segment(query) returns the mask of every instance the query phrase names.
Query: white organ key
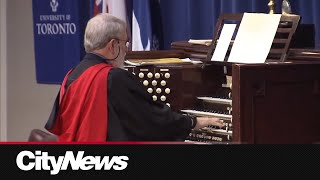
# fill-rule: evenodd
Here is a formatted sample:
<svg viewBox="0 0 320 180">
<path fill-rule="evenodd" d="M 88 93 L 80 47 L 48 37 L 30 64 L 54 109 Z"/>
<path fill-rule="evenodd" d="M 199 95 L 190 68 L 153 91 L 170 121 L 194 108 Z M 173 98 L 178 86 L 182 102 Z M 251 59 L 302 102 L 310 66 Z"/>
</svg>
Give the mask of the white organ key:
<svg viewBox="0 0 320 180">
<path fill-rule="evenodd" d="M 201 129 L 204 130 L 217 133 L 217 134 L 221 134 L 232 135 L 232 131 L 228 131 L 221 129 L 217 129 L 205 127 Z"/>
<path fill-rule="evenodd" d="M 214 103 L 218 103 L 223 104 L 232 105 L 232 100 L 230 99 L 212 98 L 213 97 L 197 97 L 198 99 L 209 102 Z"/>
<path fill-rule="evenodd" d="M 193 110 L 184 109 L 186 110 L 181 110 L 182 112 L 189 113 L 201 116 L 210 116 L 219 118 L 223 119 L 230 120 L 232 119 L 232 115 L 221 114 L 217 113 L 208 112 Z"/>
</svg>

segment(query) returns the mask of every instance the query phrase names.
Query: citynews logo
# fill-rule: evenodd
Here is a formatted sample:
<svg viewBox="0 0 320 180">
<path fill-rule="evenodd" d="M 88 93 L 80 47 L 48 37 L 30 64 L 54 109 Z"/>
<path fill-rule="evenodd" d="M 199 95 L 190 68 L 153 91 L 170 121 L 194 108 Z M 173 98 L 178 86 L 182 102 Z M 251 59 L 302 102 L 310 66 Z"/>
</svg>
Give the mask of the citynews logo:
<svg viewBox="0 0 320 180">
<path fill-rule="evenodd" d="M 45 170 L 50 171 L 50 175 L 56 175 L 62 170 L 67 170 L 69 163 L 72 170 L 92 170 L 90 169 L 99 170 L 124 170 L 128 166 L 128 162 L 129 158 L 128 156 L 84 156 L 84 151 L 79 151 L 75 157 L 74 153 L 71 151 L 66 151 L 65 155 L 57 158 L 54 156 L 49 156 L 48 152 L 36 151 L 34 153 L 30 151 L 21 151 L 16 158 L 16 163 L 19 168 L 24 171 L 28 171 L 33 169 L 38 170 Z"/>
</svg>

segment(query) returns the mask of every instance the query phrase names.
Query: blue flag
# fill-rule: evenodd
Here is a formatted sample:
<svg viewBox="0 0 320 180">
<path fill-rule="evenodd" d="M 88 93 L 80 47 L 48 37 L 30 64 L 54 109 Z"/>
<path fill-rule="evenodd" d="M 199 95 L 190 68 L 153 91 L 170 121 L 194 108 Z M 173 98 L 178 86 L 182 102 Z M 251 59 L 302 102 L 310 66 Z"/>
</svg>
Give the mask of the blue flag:
<svg viewBox="0 0 320 180">
<path fill-rule="evenodd" d="M 36 77 L 37 83 L 52 84 L 59 84 L 61 83 L 66 72 L 79 63 L 84 54 L 83 41 L 83 37 L 85 25 L 89 17 L 88 4 L 88 0 L 33 0 L 33 20 L 35 52 L 36 70 Z"/>
<path fill-rule="evenodd" d="M 136 51 L 157 50 L 162 48 L 162 33 L 161 18 L 160 5 L 158 0 L 133 0 L 132 3 L 132 50 Z"/>
</svg>

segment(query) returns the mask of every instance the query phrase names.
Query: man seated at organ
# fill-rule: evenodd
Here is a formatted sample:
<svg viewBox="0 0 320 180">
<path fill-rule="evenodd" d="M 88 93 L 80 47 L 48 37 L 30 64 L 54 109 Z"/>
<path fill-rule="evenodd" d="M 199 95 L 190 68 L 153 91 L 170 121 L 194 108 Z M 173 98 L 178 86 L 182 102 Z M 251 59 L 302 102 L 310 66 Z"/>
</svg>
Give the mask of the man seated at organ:
<svg viewBox="0 0 320 180">
<path fill-rule="evenodd" d="M 45 127 L 49 131 L 57 136 L 60 142 L 91 141 L 184 141 L 192 129 L 199 129 L 211 125 L 223 127 L 223 123 L 220 119 L 213 117 L 197 117 L 185 115 L 172 111 L 169 106 L 163 103 L 155 102 L 142 85 L 133 75 L 124 69 L 124 61 L 129 42 L 125 22 L 107 13 L 102 13 L 92 18 L 88 23 L 85 31 L 84 42 L 85 49 L 87 53 L 81 62 L 67 73 L 61 87 L 52 112 L 52 115 Z"/>
</svg>

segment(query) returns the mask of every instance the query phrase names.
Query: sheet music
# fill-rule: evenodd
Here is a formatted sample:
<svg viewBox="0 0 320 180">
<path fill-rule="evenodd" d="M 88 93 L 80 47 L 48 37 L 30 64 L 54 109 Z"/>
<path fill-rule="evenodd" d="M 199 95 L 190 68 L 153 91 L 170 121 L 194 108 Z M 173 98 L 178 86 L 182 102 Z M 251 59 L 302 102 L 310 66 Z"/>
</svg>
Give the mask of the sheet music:
<svg viewBox="0 0 320 180">
<path fill-rule="evenodd" d="M 232 48 L 227 62 L 252 63 L 264 63 L 270 51 L 272 43 L 274 38 L 281 18 L 281 14 L 273 14 L 251 13 L 244 13 L 241 23 Z"/>
<path fill-rule="evenodd" d="M 237 24 L 224 24 L 220 34 L 218 42 L 212 57 L 211 60 L 212 61 L 224 61 L 226 54 L 228 49 Z"/>
</svg>

